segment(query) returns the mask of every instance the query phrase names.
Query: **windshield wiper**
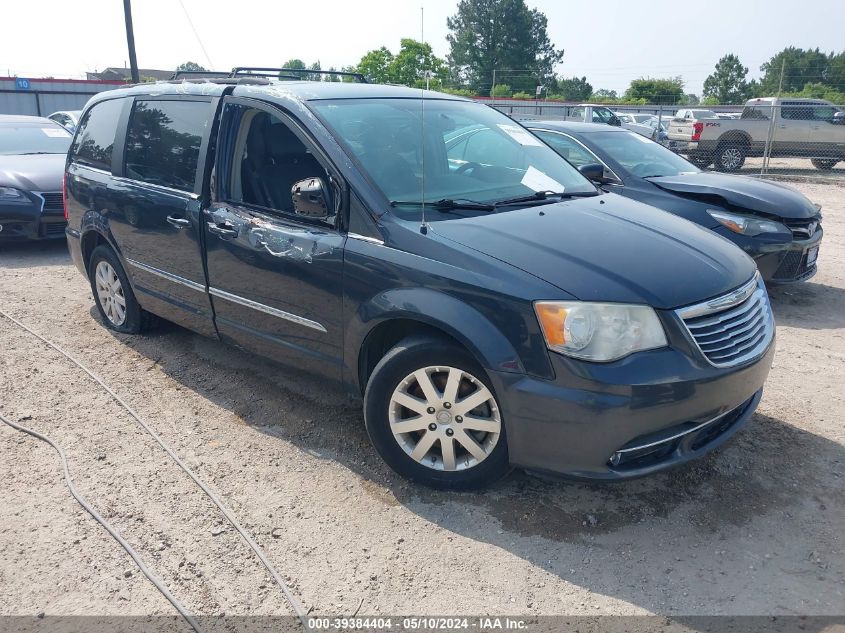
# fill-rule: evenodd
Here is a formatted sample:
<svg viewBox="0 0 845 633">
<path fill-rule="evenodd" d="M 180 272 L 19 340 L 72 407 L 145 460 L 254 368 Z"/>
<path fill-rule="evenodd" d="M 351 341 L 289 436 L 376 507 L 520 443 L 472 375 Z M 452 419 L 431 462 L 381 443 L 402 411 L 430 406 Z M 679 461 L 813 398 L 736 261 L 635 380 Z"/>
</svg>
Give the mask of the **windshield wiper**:
<svg viewBox="0 0 845 633">
<path fill-rule="evenodd" d="M 446 198 L 435 201 L 390 201 L 392 207 L 403 206 L 413 206 L 420 207 L 425 206 L 440 211 L 449 211 L 455 209 L 477 210 L 489 212 L 495 210 L 496 206 L 492 204 L 488 204 L 466 199 L 455 199 Z"/>
<path fill-rule="evenodd" d="M 506 199 L 489 203 L 484 203 L 468 199 L 456 198 L 457 199 L 446 198 L 435 201 L 390 201 L 391 206 L 411 206 L 420 207 L 424 206 L 440 211 L 447 211 L 459 209 L 491 212 L 501 207 L 523 204 L 539 203 L 544 204 L 551 203 L 568 198 L 598 196 L 599 192 L 594 190 L 583 192 L 564 192 L 540 191 L 529 195 Z"/>
<path fill-rule="evenodd" d="M 560 200 L 577 197 L 590 197 L 599 195 L 599 191 L 594 191 L 576 192 L 564 192 L 540 191 L 529 195 L 497 201 L 492 204 L 496 207 L 537 202 L 551 203 L 557 201 L 550 198 L 555 197 Z"/>
</svg>

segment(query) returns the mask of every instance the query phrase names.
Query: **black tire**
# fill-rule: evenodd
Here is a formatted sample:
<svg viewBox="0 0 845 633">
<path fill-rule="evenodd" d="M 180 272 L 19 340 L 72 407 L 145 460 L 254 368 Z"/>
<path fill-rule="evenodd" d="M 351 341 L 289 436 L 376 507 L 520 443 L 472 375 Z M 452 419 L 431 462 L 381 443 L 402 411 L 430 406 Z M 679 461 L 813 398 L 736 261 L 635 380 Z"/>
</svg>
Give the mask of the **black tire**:
<svg viewBox="0 0 845 633">
<path fill-rule="evenodd" d="M 811 159 L 812 165 L 817 169 L 823 171 L 828 171 L 833 169 L 833 167 L 840 161 L 837 159 Z"/>
<path fill-rule="evenodd" d="M 430 337 L 420 337 L 401 341 L 386 354 L 377 365 L 368 380 L 364 402 L 366 428 L 372 443 L 385 462 L 401 476 L 432 488 L 460 490 L 478 489 L 498 481 L 510 471 L 504 421 L 498 399 L 486 373 L 468 352 L 448 341 Z M 411 457 L 391 430 L 390 412 L 393 393 L 404 380 L 417 370 L 429 367 L 450 367 L 469 373 L 491 392 L 501 425 L 498 437 L 485 458 L 474 465 L 458 470 L 439 470 L 422 464 Z M 454 421 L 450 420 L 438 430 L 448 434 L 450 423 L 456 434 L 463 431 L 457 424 L 460 416 L 455 415 Z M 441 444 L 437 441 L 431 448 L 432 455 L 440 450 Z M 458 442 L 454 442 L 456 454 L 462 449 Z M 417 437 L 421 437 L 430 431 L 422 430 Z"/>
<path fill-rule="evenodd" d="M 723 172 L 734 172 L 739 170 L 744 164 L 746 157 L 746 147 L 742 144 L 728 142 L 719 146 L 714 161 L 716 169 Z"/>
<path fill-rule="evenodd" d="M 704 169 L 714 162 L 711 157 L 689 156 L 688 158 L 690 162 L 700 169 Z"/>
<path fill-rule="evenodd" d="M 117 256 L 109 246 L 99 245 L 94 249 L 89 260 L 88 271 L 89 280 L 97 309 L 105 326 L 117 332 L 132 334 L 140 333 L 147 325 L 149 316 L 140 306 L 136 299 L 126 274 Z M 111 266 L 119 281 L 123 299 L 125 303 L 125 316 L 122 322 L 116 323 L 106 313 L 98 292 L 96 279 L 97 267 L 100 262 L 104 262 Z"/>
</svg>

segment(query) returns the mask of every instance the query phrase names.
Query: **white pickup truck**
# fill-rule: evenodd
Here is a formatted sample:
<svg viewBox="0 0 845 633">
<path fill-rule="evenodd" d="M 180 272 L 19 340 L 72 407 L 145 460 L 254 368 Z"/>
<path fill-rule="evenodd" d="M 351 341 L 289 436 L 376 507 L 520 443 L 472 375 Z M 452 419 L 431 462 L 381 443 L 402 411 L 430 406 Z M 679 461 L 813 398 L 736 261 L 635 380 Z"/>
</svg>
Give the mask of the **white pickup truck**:
<svg viewBox="0 0 845 633">
<path fill-rule="evenodd" d="M 845 113 L 828 101 L 816 99 L 784 98 L 756 98 L 747 102 L 739 119 L 715 119 L 673 118 L 669 123 L 669 140 L 677 144 L 677 151 L 688 155 L 691 161 L 702 168 L 713 163 L 718 170 L 729 172 L 740 169 L 748 156 L 763 156 L 767 143 L 771 142 L 771 156 L 809 158 L 817 169 L 830 170 L 840 161 L 845 160 Z"/>
</svg>

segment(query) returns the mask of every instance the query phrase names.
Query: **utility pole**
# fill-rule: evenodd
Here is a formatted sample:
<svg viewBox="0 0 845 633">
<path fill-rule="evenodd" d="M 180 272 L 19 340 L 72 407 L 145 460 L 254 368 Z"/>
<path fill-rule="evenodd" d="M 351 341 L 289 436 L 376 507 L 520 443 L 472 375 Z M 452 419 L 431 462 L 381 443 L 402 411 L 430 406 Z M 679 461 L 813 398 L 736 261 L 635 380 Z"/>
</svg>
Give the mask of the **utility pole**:
<svg viewBox="0 0 845 633">
<path fill-rule="evenodd" d="M 135 50 L 133 26 L 131 11 L 131 0 L 123 0 L 125 19 L 125 24 L 128 48 L 132 83 L 140 83 L 140 79 L 139 74 Z"/>
<path fill-rule="evenodd" d="M 492 78 L 491 97 L 495 98 L 496 76 L 496 70 L 494 67 L 492 74 Z"/>
</svg>

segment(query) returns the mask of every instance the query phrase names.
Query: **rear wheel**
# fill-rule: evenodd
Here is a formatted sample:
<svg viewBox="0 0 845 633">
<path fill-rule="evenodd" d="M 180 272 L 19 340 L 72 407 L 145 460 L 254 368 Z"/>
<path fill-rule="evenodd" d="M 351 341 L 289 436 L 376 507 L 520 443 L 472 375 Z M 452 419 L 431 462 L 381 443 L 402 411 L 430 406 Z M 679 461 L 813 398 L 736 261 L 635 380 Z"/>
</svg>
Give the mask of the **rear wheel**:
<svg viewBox="0 0 845 633">
<path fill-rule="evenodd" d="M 378 364 L 369 379 L 365 395 L 365 420 L 368 433 L 376 449 L 389 466 L 402 476 L 431 487 L 449 489 L 470 489 L 483 487 L 498 480 L 510 470 L 502 412 L 492 387 L 484 371 L 465 350 L 449 342 L 428 338 L 402 341 L 387 353 Z"/>
<path fill-rule="evenodd" d="M 733 172 L 737 171 L 743 166 L 746 156 L 746 151 L 744 146 L 734 143 L 728 143 L 719 147 L 715 160 L 715 166 L 719 171 L 728 172 Z"/>
<path fill-rule="evenodd" d="M 95 248 L 91 255 L 88 268 L 91 287 L 97 308 L 105 325 L 111 329 L 124 333 L 138 333 L 142 330 L 146 320 L 146 313 L 142 310 L 135 297 L 125 272 L 113 250 L 107 246 L 101 245 Z"/>
<path fill-rule="evenodd" d="M 811 159 L 812 165 L 816 168 L 823 171 L 828 171 L 832 169 L 839 161 L 836 159 Z"/>
</svg>

